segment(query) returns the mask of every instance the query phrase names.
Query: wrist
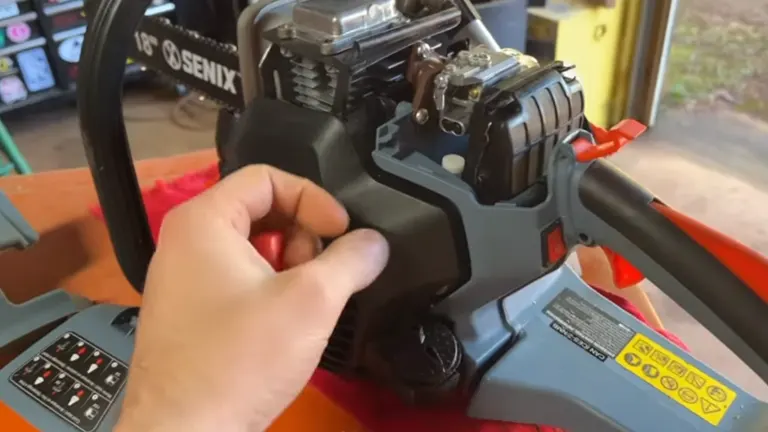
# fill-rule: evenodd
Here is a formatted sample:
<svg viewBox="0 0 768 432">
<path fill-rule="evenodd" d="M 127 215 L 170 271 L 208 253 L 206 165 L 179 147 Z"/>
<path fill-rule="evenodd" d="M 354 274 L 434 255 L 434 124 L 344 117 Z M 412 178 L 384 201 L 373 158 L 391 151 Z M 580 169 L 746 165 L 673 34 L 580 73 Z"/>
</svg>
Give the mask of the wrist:
<svg viewBox="0 0 768 432">
<path fill-rule="evenodd" d="M 193 432 L 207 432 L 221 430 L 240 432 L 246 430 L 242 426 L 234 425 L 229 422 L 214 421 L 199 414 L 184 417 L 169 413 L 164 413 L 154 409 L 152 412 L 142 411 L 137 411 L 121 414 L 115 427 L 113 432 L 172 432 L 176 431 Z"/>
<path fill-rule="evenodd" d="M 197 409 L 177 409 L 173 406 L 158 403 L 147 406 L 124 406 L 113 432 L 173 432 L 177 431 L 192 432 L 204 432 L 219 431 L 236 432 L 259 431 L 266 430 L 271 421 L 254 416 L 237 415 L 219 404 L 213 403 Z"/>
</svg>

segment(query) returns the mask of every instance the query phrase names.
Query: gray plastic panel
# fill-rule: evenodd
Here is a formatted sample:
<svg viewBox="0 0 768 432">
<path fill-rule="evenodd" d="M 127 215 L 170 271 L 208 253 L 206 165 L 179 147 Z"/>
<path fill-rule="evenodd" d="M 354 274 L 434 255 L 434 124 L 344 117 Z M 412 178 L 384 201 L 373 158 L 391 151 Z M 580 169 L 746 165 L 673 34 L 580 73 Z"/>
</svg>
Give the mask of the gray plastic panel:
<svg viewBox="0 0 768 432">
<path fill-rule="evenodd" d="M 550 200 L 535 208 L 522 208 L 506 203 L 487 206 L 479 204 L 471 188 L 457 176 L 447 171 L 438 163 L 419 152 L 399 153 L 397 146 L 397 134 L 401 123 L 410 121 L 410 104 L 400 104 L 395 119 L 379 128 L 377 150 L 373 152 L 373 160 L 379 168 L 396 176 L 444 196 L 454 204 L 461 216 L 467 242 L 471 269 L 471 279 L 438 305 L 436 312 L 450 317 L 467 316 L 476 310 L 539 277 L 548 270 L 543 268 L 540 249 L 541 235 L 545 228 L 558 218 L 558 209 L 554 200 Z M 456 332 L 470 338 L 471 328 L 464 328 L 461 321 L 457 325 Z"/>
<path fill-rule="evenodd" d="M 55 290 L 21 304 L 11 304 L 0 289 L 0 348 L 17 339 L 46 325 L 73 314 L 90 303 L 87 300 L 73 296 L 61 290 Z M 38 240 L 38 234 L 27 222 L 10 201 L 4 193 L 0 191 L 0 250 L 10 247 L 20 249 L 26 248 Z"/>
<path fill-rule="evenodd" d="M 23 354 L 15 359 L 0 371 L 0 400 L 42 432 L 72 432 L 80 430 L 42 405 L 10 381 L 11 375 L 65 334 L 72 333 L 80 336 L 103 351 L 107 355 L 122 363 L 127 365 L 133 352 L 134 338 L 132 334 L 127 334 L 110 324 L 126 308 L 110 305 L 97 305 L 77 314 L 33 345 Z M 100 432 L 111 431 L 118 417 L 123 398 L 123 389 L 115 395 L 114 403 L 109 406 L 102 421 L 93 431 Z"/>
<path fill-rule="evenodd" d="M 0 290 L 0 348 L 15 340 L 32 332 L 46 325 L 73 314 L 90 303 L 88 300 L 70 295 L 62 290 L 55 290 L 18 305 L 10 303 Z"/>
<path fill-rule="evenodd" d="M 477 389 L 469 411 L 470 415 L 480 418 L 560 426 L 571 432 L 653 431 L 658 430 L 681 432 L 731 431 L 752 432 L 768 430 L 768 409 L 765 404 L 741 390 L 737 386 L 673 344 L 594 291 L 567 266 L 500 301 L 507 328 L 519 330 L 521 336 L 516 342 L 483 377 Z M 553 319 L 543 311 L 549 303 L 567 289 L 630 330 L 643 336 L 674 356 L 666 368 L 643 358 L 644 363 L 637 365 L 639 374 L 647 364 L 656 365 L 648 370 L 658 379 L 675 377 L 668 367 L 677 360 L 691 370 L 698 369 L 706 377 L 702 388 L 718 396 L 709 386 L 723 386 L 734 391 L 736 395 L 716 427 L 693 412 L 705 409 L 718 418 L 720 407 L 698 397 L 688 408 L 621 366 L 619 360 L 624 353 L 615 359 L 608 357 L 602 360 L 587 352 L 589 338 L 578 339 L 579 344 L 553 329 Z M 693 388 L 686 378 L 677 379 L 675 390 L 693 398 L 684 388 Z"/>
<path fill-rule="evenodd" d="M 25 248 L 38 241 L 38 235 L 34 229 L 29 225 L 23 217 L 13 205 L 4 193 L 0 191 L 0 250 L 8 248 Z"/>
</svg>

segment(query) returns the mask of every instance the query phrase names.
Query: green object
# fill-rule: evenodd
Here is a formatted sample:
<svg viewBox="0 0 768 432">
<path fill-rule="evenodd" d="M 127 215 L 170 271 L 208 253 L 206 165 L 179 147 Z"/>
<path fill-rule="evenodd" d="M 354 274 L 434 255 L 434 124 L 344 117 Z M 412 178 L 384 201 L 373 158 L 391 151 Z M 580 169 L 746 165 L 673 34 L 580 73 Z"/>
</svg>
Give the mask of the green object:
<svg viewBox="0 0 768 432">
<path fill-rule="evenodd" d="M 17 147 L 10 133 L 2 121 L 0 121 L 0 145 L 2 145 L 2 149 L 11 164 L 0 166 L 0 175 L 9 175 L 11 168 L 20 174 L 31 174 L 32 170 L 27 161 Z"/>
</svg>

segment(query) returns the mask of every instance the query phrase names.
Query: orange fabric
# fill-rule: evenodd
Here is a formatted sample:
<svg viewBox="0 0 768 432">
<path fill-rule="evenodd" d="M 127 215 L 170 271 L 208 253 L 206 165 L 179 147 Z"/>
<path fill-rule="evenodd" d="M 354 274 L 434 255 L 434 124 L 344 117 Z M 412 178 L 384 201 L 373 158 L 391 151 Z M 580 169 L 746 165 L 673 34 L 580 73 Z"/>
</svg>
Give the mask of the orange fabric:
<svg viewBox="0 0 768 432">
<path fill-rule="evenodd" d="M 308 385 L 294 402 L 270 428 L 268 432 L 292 432 L 301 431 L 324 432 L 366 432 L 365 428 L 349 414 L 318 390 Z"/>
<path fill-rule="evenodd" d="M 17 413 L 1 401 L 0 402 L 0 424 L 3 430 L 17 432 L 41 432 L 33 426 Z"/>
<path fill-rule="evenodd" d="M 661 203 L 652 203 L 653 207 L 711 253 L 768 304 L 768 259 L 759 253 L 692 218 L 677 211 Z"/>
</svg>

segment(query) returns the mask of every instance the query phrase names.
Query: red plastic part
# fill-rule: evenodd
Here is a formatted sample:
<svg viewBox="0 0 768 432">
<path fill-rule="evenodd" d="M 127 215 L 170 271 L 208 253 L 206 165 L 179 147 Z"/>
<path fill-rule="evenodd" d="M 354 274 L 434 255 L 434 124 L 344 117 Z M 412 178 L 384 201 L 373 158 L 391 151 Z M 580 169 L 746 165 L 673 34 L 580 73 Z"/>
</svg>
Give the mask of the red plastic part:
<svg viewBox="0 0 768 432">
<path fill-rule="evenodd" d="M 623 147 L 646 131 L 647 127 L 641 123 L 633 119 L 625 119 L 609 130 L 591 124 L 593 135 L 597 144 L 593 144 L 583 139 L 579 139 L 574 142 L 574 147 L 576 150 L 576 157 L 579 162 L 587 162 L 616 153 Z"/>
<path fill-rule="evenodd" d="M 567 249 L 563 235 L 562 226 L 558 224 L 558 225 L 548 232 L 546 237 L 547 245 L 547 264 L 550 265 L 557 263 L 567 254 Z"/>
<path fill-rule="evenodd" d="M 641 271 L 639 270 L 627 260 L 609 248 L 605 247 L 601 247 L 607 257 L 613 272 L 613 278 L 615 286 L 620 289 L 626 288 L 637 284 L 643 281 L 645 277 Z"/>
<path fill-rule="evenodd" d="M 285 239 L 283 233 L 279 232 L 265 232 L 251 236 L 250 241 L 259 254 L 272 266 L 275 271 L 282 271 L 284 268 L 284 261 L 283 261 L 285 246 Z"/>
</svg>

